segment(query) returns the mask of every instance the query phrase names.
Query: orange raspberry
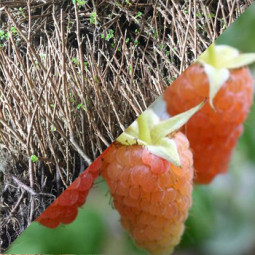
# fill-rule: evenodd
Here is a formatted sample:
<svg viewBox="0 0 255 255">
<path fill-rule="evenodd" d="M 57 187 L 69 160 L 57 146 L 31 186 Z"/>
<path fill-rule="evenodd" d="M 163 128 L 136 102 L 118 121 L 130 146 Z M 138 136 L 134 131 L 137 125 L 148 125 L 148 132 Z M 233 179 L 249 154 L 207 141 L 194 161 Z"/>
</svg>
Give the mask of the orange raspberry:
<svg viewBox="0 0 255 255">
<path fill-rule="evenodd" d="M 213 100 L 214 109 L 210 106 L 209 102 L 197 113 L 189 121 L 185 128 L 185 132 L 190 142 L 194 157 L 195 182 L 205 184 L 211 182 L 214 177 L 220 173 L 226 173 L 231 155 L 239 137 L 242 133 L 243 127 L 243 123 L 249 112 L 253 99 L 253 80 L 247 67 L 243 67 L 236 69 L 231 69 L 227 80 L 220 89 Z M 192 65 L 165 91 L 164 96 L 167 106 L 167 110 L 170 115 L 176 115 L 191 108 L 205 98 L 209 98 L 209 82 L 208 77 L 202 65 L 197 63 Z"/>
<path fill-rule="evenodd" d="M 192 190 L 193 166 L 193 160 L 188 141 L 184 134 L 178 132 L 172 137 L 177 147 L 182 167 L 177 166 L 162 158 L 151 153 L 143 145 L 133 145 L 129 146 L 123 145 L 117 142 L 113 143 L 103 155 L 102 175 L 106 180 L 113 198 L 113 202 L 121 217 L 121 222 L 123 226 L 132 236 L 138 245 L 153 254 L 170 254 L 179 242 L 184 230 L 184 223 L 188 215 L 188 212 L 192 202 L 191 194 Z"/>
<path fill-rule="evenodd" d="M 98 177 L 101 166 L 101 158 L 99 157 L 61 194 L 40 216 L 36 219 L 39 223 L 49 228 L 55 228 L 61 224 L 68 224 L 74 221 L 78 213 L 78 207 L 82 206 L 85 202 L 88 194 L 93 184 L 94 180 Z"/>
</svg>

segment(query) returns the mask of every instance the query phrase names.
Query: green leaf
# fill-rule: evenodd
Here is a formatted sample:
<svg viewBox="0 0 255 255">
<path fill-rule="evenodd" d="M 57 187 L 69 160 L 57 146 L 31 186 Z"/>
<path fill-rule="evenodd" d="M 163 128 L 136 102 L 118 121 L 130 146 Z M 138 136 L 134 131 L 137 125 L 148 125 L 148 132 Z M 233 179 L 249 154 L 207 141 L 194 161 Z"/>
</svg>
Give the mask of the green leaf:
<svg viewBox="0 0 255 255">
<path fill-rule="evenodd" d="M 77 109 L 79 109 L 83 107 L 83 104 L 81 103 L 77 105 Z"/>
<path fill-rule="evenodd" d="M 38 161 L 38 157 L 35 155 L 33 155 L 32 154 L 31 159 L 34 163 Z"/>
</svg>

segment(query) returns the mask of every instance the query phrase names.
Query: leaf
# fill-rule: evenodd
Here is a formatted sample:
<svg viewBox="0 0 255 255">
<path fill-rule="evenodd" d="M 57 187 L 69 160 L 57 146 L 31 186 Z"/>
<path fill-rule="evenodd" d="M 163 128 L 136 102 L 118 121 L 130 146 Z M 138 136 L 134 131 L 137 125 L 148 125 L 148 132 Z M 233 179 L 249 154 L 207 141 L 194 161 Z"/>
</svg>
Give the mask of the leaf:
<svg viewBox="0 0 255 255">
<path fill-rule="evenodd" d="M 31 159 L 34 163 L 38 161 L 38 157 L 35 155 L 33 155 L 32 154 Z"/>
</svg>

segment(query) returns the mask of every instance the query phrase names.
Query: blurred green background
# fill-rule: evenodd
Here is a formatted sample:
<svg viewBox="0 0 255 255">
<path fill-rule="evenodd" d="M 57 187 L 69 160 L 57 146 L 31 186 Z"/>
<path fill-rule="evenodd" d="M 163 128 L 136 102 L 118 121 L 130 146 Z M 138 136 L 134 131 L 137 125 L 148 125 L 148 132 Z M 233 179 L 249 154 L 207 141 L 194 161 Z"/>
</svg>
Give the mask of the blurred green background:
<svg viewBox="0 0 255 255">
<path fill-rule="evenodd" d="M 186 230 L 181 243 L 177 248 L 174 254 L 183 255 L 201 254 L 214 255 L 255 255 L 255 105 L 254 103 L 248 119 L 245 123 L 245 131 L 238 144 L 233 155 L 228 174 L 219 176 L 208 186 L 195 186 L 193 194 L 193 206 L 186 224 Z M 112 209 L 110 196 L 107 191 L 105 183 L 99 179 L 90 194 L 87 202 L 80 212 L 74 223 L 66 226 L 61 226 L 56 229 L 48 229 L 35 222 L 30 225 L 10 247 L 6 253 L 19 254 L 92 254 L 147 254 L 136 248 L 132 240 L 123 230 L 120 225 L 118 213 Z M 255 52 L 255 3 L 222 35 L 216 42 L 220 44 L 226 44 L 234 46 L 244 52 Z M 251 65 L 251 71 L 255 75 L 255 68 Z"/>
</svg>

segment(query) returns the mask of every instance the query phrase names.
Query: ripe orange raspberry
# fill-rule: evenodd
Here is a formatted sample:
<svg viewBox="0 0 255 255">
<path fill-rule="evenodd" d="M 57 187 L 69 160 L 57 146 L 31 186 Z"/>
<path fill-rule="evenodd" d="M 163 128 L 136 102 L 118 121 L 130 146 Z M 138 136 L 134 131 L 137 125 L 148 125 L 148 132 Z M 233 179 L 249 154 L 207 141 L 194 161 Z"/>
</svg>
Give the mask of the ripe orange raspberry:
<svg viewBox="0 0 255 255">
<path fill-rule="evenodd" d="M 177 146 L 181 161 L 182 167 L 178 167 L 166 160 L 152 154 L 140 145 L 127 146 L 116 143 L 112 144 L 104 157 L 104 161 L 102 169 L 102 175 L 106 180 L 113 198 L 114 204 L 121 216 L 121 222 L 124 228 L 129 231 L 139 246 L 146 249 L 152 254 L 170 254 L 175 246 L 179 243 L 182 234 L 184 230 L 184 223 L 188 215 L 188 211 L 192 202 L 191 198 L 193 170 L 192 164 L 193 164 L 192 154 L 189 148 L 189 143 L 186 137 L 180 131 L 173 136 Z"/>
<path fill-rule="evenodd" d="M 193 113 L 181 120 L 180 115 L 172 121 L 172 119 L 161 122 L 155 119 L 152 112 L 146 113 L 148 117 L 143 117 L 144 113 L 139 117 L 137 121 L 130 126 L 107 150 L 103 155 L 102 175 L 105 179 L 112 195 L 114 204 L 121 217 L 121 222 L 123 226 L 131 235 L 139 246 L 156 255 L 170 254 L 179 242 L 185 228 L 184 224 L 192 203 L 193 156 L 189 147 L 189 143 L 185 135 L 177 130 L 195 113 Z"/>
<path fill-rule="evenodd" d="M 218 173 L 226 173 L 232 152 L 243 130 L 243 123 L 249 112 L 253 99 L 253 80 L 247 67 L 230 69 L 227 78 L 223 83 L 213 98 L 213 110 L 209 102 L 197 113 L 192 117 L 185 128 L 185 132 L 190 142 L 194 157 L 195 182 L 203 184 L 209 183 Z M 205 98 L 209 98 L 212 84 L 210 84 L 211 77 L 206 73 L 205 68 L 201 63 L 195 63 L 188 68 L 164 93 L 164 98 L 166 102 L 168 111 L 170 115 L 175 115 L 192 107 Z M 222 56 L 218 58 L 221 61 Z"/>
<path fill-rule="evenodd" d="M 64 191 L 36 220 L 41 224 L 49 228 L 56 228 L 60 224 L 68 224 L 74 221 L 78 213 L 78 207 L 82 206 L 85 202 L 88 194 L 93 184 L 94 180 L 98 177 L 101 166 L 101 158 L 99 157 Z"/>
</svg>

